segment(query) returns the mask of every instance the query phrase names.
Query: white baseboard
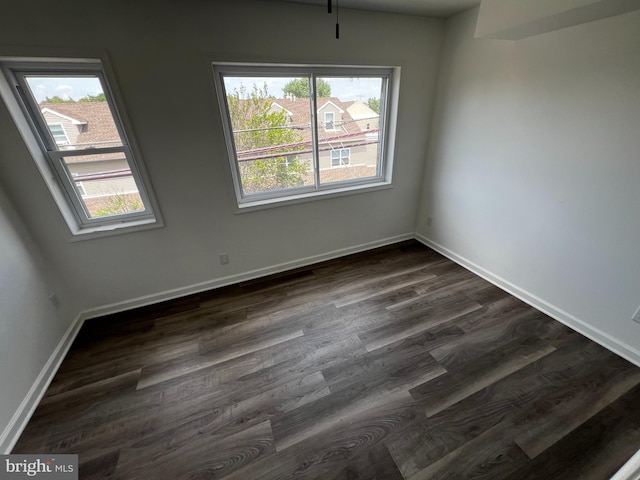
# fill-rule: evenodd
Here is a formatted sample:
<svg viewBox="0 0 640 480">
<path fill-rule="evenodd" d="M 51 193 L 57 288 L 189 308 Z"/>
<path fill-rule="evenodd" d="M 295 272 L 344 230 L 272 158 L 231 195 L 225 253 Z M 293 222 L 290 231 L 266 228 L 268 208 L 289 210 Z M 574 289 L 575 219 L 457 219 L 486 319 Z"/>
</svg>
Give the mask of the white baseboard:
<svg viewBox="0 0 640 480">
<path fill-rule="evenodd" d="M 0 451 L 3 454 L 9 454 L 15 445 L 27 424 L 44 395 L 77 335 L 83 323 L 83 319 L 82 315 L 78 315 L 73 321 L 40 372 L 38 376 L 6 427 L 0 436 Z"/>
<path fill-rule="evenodd" d="M 94 318 L 154 304 L 239 283 L 244 281 L 251 280 L 333 259 L 352 254 L 361 252 L 415 238 L 413 233 L 400 235 L 325 253 L 246 272 L 162 292 L 136 298 L 83 311 L 81 315 L 86 319 Z"/>
<path fill-rule="evenodd" d="M 415 234 L 414 238 L 479 276 L 528 304 L 604 347 L 640 367 L 640 351 L 618 339 L 592 326 L 567 312 L 529 292 L 498 276 L 462 256 L 435 242 L 419 234 Z"/>
</svg>

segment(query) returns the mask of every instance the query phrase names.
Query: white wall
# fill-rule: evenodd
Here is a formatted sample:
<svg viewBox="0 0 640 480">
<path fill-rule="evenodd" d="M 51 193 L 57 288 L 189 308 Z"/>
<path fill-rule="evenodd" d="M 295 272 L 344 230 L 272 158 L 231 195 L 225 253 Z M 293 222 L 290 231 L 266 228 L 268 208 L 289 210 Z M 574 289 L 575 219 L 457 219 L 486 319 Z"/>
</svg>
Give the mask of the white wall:
<svg viewBox="0 0 640 480">
<path fill-rule="evenodd" d="M 483 37 L 520 25 L 536 21 L 545 18 L 552 17 L 570 10 L 574 10 L 600 1 L 602 0 L 541 0 L 533 1 L 511 0 L 482 0 L 476 27 L 476 36 Z"/>
<path fill-rule="evenodd" d="M 73 308 L 74 301 L 66 287 L 57 280 L 44 260 L 0 188 L 0 451 L 5 454 L 26 416 L 14 416 L 69 326 L 73 317 L 69 310 Z M 57 311 L 49 300 L 49 295 L 54 292 L 66 306 Z M 23 413 L 27 413 L 33 405 L 25 403 Z M 33 403 L 37 398 L 29 398 Z"/>
<path fill-rule="evenodd" d="M 480 8 L 475 36 L 487 38 L 517 40 L 585 23 L 591 22 L 626 13 L 640 9 L 640 3 L 636 0 L 483 0 Z"/>
<path fill-rule="evenodd" d="M 166 228 L 72 243 L 66 227 L 16 134 L 0 147 L 7 160 L 0 173 L 20 179 L 7 187 L 18 211 L 60 273 L 78 292 L 82 311 L 204 282 L 413 233 L 427 143 L 423 132 L 428 130 L 444 21 L 341 9 L 341 40 L 334 40 L 334 19 L 322 7 L 265 1 L 143 1 L 85 2 L 71 0 L 56 4 L 38 0 L 5 8 L 0 16 L 0 47 L 46 47 L 47 51 L 63 54 L 80 47 L 107 49 L 166 223 Z M 226 60 L 246 60 L 391 65 L 403 68 L 393 189 L 385 190 L 237 215 L 219 114 L 206 58 L 211 56 Z M 218 264 L 218 254 L 228 252 L 231 263 L 223 267 Z M 4 109 L 0 107 L 0 124 L 13 129 Z"/>
<path fill-rule="evenodd" d="M 640 13 L 635 12 L 515 42 L 473 38 L 478 9 L 458 15 L 448 21 L 430 151 L 418 221 L 419 232 L 455 255 L 513 286 L 520 295 L 640 363 L 640 326 L 630 320 L 640 301 L 640 54 Z M 433 218 L 432 228 L 426 226 L 427 216 Z"/>
</svg>

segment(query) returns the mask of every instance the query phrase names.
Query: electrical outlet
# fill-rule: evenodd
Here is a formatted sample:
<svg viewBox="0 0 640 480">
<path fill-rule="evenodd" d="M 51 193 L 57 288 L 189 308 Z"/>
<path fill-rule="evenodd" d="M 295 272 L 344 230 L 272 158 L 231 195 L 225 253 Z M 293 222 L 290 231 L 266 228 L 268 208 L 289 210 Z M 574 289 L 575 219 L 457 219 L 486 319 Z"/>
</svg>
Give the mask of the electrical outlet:
<svg viewBox="0 0 640 480">
<path fill-rule="evenodd" d="M 427 227 L 431 227 L 432 225 L 432 217 L 427 217 L 426 224 Z"/>
<path fill-rule="evenodd" d="M 636 322 L 640 323 L 640 307 L 638 307 L 638 308 L 632 317 L 632 320 Z"/>
<path fill-rule="evenodd" d="M 225 265 L 229 263 L 229 257 L 227 253 L 219 255 L 219 260 L 221 265 Z"/>
<path fill-rule="evenodd" d="M 60 301 L 55 292 L 49 296 L 49 300 L 56 310 L 59 309 L 60 305 Z"/>
</svg>

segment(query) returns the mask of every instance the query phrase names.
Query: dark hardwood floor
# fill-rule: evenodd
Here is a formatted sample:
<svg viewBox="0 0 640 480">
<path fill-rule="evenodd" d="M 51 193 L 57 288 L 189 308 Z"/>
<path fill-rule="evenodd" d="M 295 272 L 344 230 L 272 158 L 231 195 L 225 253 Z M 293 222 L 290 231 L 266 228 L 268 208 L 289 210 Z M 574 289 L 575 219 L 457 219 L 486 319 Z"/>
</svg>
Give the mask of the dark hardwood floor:
<svg viewBox="0 0 640 480">
<path fill-rule="evenodd" d="M 156 479 L 387 479 L 581 479 L 607 480 L 640 446 L 640 369 L 530 307 L 413 240 L 251 282 L 86 322 L 42 401 L 15 448 L 14 453 L 79 453 L 81 478 Z"/>
</svg>

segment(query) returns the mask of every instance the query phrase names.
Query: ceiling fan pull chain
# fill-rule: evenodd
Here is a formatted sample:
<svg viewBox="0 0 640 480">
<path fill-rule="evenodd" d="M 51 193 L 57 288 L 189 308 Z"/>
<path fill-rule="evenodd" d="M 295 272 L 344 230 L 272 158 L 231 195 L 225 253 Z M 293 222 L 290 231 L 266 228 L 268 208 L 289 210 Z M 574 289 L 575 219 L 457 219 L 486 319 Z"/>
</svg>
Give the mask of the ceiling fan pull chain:
<svg viewBox="0 0 640 480">
<path fill-rule="evenodd" d="M 338 39 L 340 38 L 339 19 L 339 0 L 336 0 L 336 39 Z"/>
</svg>

